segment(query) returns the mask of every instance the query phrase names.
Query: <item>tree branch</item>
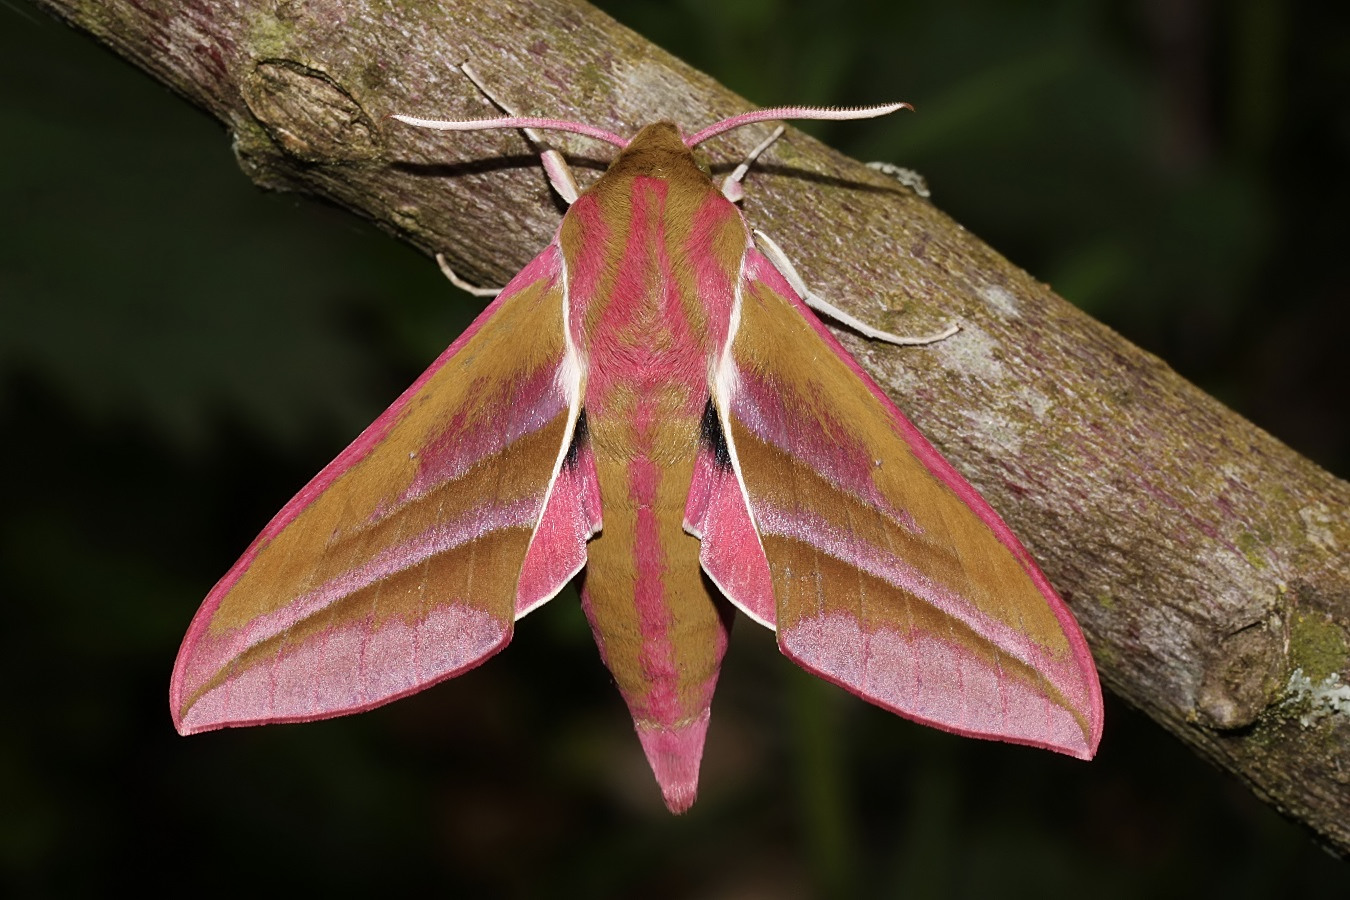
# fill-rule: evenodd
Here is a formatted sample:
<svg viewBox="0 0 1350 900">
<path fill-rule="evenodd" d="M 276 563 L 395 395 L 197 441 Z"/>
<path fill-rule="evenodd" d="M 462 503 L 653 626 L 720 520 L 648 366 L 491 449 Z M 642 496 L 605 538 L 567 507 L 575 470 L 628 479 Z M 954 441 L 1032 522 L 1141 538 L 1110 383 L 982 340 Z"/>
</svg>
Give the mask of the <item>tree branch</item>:
<svg viewBox="0 0 1350 900">
<path fill-rule="evenodd" d="M 746 215 L 780 241 L 814 289 L 881 327 L 917 334 L 956 318 L 964 330 L 937 348 L 905 351 L 842 337 L 862 363 L 1019 533 L 1083 623 L 1106 684 L 1342 853 L 1350 850 L 1350 488 L 1193 387 L 1161 362 L 1071 307 L 907 189 L 792 130 L 751 173 Z M 454 64 L 467 60 L 519 113 L 575 118 L 625 135 L 660 117 L 694 127 L 747 108 L 743 101 L 588 6 L 556 0 L 391 5 L 373 0 L 209 0 L 168 4 L 140 0 L 38 1 L 100 39 L 226 123 L 243 169 L 260 185 L 321 195 L 369 218 L 424 250 L 444 252 L 463 276 L 481 283 L 503 283 L 549 240 L 560 216 L 531 150 L 518 132 L 436 135 L 385 120 L 394 111 L 449 118 L 492 114 Z M 609 149 L 568 135 L 551 139 L 580 168 L 602 169 Z M 750 127 L 707 145 L 714 160 L 736 162 L 763 134 Z M 904 319 L 883 311 L 905 300 Z M 857 309 L 875 295 L 882 305 Z"/>
</svg>

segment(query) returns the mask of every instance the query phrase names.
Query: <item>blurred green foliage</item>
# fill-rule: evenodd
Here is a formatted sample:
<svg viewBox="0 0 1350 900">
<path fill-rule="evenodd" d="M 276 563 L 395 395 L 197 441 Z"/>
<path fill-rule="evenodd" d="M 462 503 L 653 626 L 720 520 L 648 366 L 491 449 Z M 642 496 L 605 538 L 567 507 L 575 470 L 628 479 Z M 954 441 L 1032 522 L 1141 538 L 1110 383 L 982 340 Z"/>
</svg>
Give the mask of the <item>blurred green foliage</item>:
<svg viewBox="0 0 1350 900">
<path fill-rule="evenodd" d="M 393 397 L 482 306 L 453 296 L 429 262 L 349 215 L 302 199 L 259 192 L 236 170 L 223 129 L 83 36 L 13 0 L 0 6 L 0 96 L 9 137 L 0 144 L 0 193 L 7 223 L 0 258 L 0 451 L 8 473 L 0 525 L 0 592 L 10 616 L 0 673 L 12 689 L 0 746 L 0 884 L 12 895 L 88 894 L 161 886 L 201 893 L 397 893 L 428 888 L 471 895 L 754 896 L 1344 896 L 1350 870 L 1137 714 L 1112 703 L 1100 759 L 1089 765 L 1022 748 L 956 739 L 900 721 L 795 670 L 760 629 L 738 628 L 717 700 L 699 804 L 680 820 L 667 815 L 573 598 L 566 595 L 526 620 L 508 652 L 451 684 L 349 720 L 177 738 L 164 703 L 174 651 L 198 600 L 278 507 Z M 816 132 L 853 155 L 911 166 L 929 178 L 936 203 L 1019 264 L 1296 447 L 1343 474 L 1350 470 L 1342 251 L 1350 138 L 1350 12 L 1336 4 L 1243 0 L 865 2 L 861 0 L 608 0 L 609 12 L 759 104 L 914 101 L 917 114 Z"/>
</svg>

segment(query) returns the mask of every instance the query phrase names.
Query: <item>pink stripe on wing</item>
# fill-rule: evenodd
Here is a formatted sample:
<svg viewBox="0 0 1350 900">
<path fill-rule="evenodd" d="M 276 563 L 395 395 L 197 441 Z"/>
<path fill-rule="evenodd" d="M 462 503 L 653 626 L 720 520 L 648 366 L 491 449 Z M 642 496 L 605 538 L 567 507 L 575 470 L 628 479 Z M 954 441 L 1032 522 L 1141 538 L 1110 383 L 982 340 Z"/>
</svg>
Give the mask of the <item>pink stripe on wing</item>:
<svg viewBox="0 0 1350 900">
<path fill-rule="evenodd" d="M 1085 738 L 1083 727 L 1073 713 L 1023 681 L 1005 676 L 999 669 L 935 635 L 920 631 L 904 633 L 885 627 L 868 633 L 851 615 L 836 613 L 807 619 L 780 633 L 780 645 L 788 657 L 831 681 L 896 712 L 926 724 L 968 736 L 989 737 L 1051 749 L 1086 759 L 1095 751 Z M 1070 682 L 1076 689 L 1064 692 L 1068 701 L 1079 709 L 1091 709 L 1090 694 L 1080 677 Z"/>
<path fill-rule="evenodd" d="M 458 604 L 431 608 L 423 620 L 411 624 L 395 619 L 372 628 L 370 621 L 354 621 L 328 631 L 322 638 L 284 648 L 269 663 L 242 670 L 201 696 L 177 725 L 183 735 L 220 727 L 280 721 L 303 721 L 365 710 L 409 694 L 475 666 L 506 642 L 508 627 L 487 612 Z"/>
<path fill-rule="evenodd" d="M 545 428 L 568 408 L 568 401 L 558 382 L 558 364 L 551 361 L 511 384 L 509 393 L 494 397 L 494 402 L 475 409 L 472 417 L 459 410 L 417 454 L 417 474 L 408 488 L 396 501 L 381 510 L 387 512 L 461 477 L 471 468 L 498 454 L 521 438 Z M 489 389 L 498 390 L 507 385 L 498 385 Z"/>
<path fill-rule="evenodd" d="M 599 531 L 601 523 L 599 494 L 593 453 L 588 445 L 581 449 L 574 462 L 564 464 L 550 489 L 549 500 L 533 536 L 521 571 L 516 598 L 516 619 L 520 618 L 555 595 L 584 566 L 586 559 L 586 542 Z"/>
<path fill-rule="evenodd" d="M 1029 666 L 1049 673 L 1056 687 L 1074 697 L 1082 677 L 1071 653 L 1067 658 L 1057 658 L 1019 629 L 985 614 L 956 592 L 935 582 L 889 550 L 868 544 L 810 511 L 798 509 L 788 510 L 763 501 L 756 504 L 756 518 L 761 534 L 780 536 L 805 543 L 924 602 L 963 624 L 1008 655 Z"/>
<path fill-rule="evenodd" d="M 894 506 L 876 485 L 875 470 L 882 463 L 859 441 L 852 437 L 851 429 L 830 417 L 826 409 L 791 409 L 782 389 L 755 371 L 738 367 L 737 390 L 730 405 L 734 418 L 757 437 L 794 458 L 810 464 L 811 470 L 825 480 L 871 505 L 884 514 L 897 526 L 913 533 L 922 531 L 909 511 Z"/>
<path fill-rule="evenodd" d="M 753 523 L 735 471 L 717 466 L 710 450 L 700 446 L 685 514 L 685 528 L 701 539 L 700 562 L 704 570 L 726 597 L 754 620 L 770 628 L 776 627 L 776 607 L 769 565 Z"/>
<path fill-rule="evenodd" d="M 484 505 L 471 515 L 457 521 L 441 523 L 399 545 L 381 552 L 364 565 L 345 573 L 302 595 L 275 612 L 253 618 L 245 627 L 219 636 L 201 635 L 191 658 L 192 671 L 181 673 L 184 682 L 178 696 L 187 694 L 217 675 L 230 660 L 275 637 L 301 622 L 320 614 L 334 604 L 382 580 L 420 564 L 436 555 L 466 544 L 493 532 L 512 527 L 533 527 L 538 515 L 538 501 L 531 498 L 508 505 Z M 433 609 L 468 598 L 428 598 L 424 606 Z M 221 583 L 207 602 L 218 601 L 217 592 L 222 594 L 232 586 Z"/>
</svg>

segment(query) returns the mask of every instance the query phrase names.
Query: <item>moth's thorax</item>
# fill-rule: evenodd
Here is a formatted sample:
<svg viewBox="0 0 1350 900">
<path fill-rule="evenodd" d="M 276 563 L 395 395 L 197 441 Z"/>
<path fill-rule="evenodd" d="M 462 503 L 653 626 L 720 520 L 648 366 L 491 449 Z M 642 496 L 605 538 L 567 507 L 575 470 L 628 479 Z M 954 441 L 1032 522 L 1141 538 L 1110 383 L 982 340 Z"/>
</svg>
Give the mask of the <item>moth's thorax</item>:
<svg viewBox="0 0 1350 900">
<path fill-rule="evenodd" d="M 742 261 L 749 244 L 749 234 L 741 215 L 697 165 L 675 125 L 660 123 L 643 128 L 602 177 L 568 209 L 558 237 L 567 274 L 569 326 L 588 373 L 586 402 L 590 415 L 603 414 L 613 391 L 635 390 L 649 397 L 659 384 L 680 393 L 696 418 L 707 398 L 709 368 L 725 346 Z"/>
</svg>

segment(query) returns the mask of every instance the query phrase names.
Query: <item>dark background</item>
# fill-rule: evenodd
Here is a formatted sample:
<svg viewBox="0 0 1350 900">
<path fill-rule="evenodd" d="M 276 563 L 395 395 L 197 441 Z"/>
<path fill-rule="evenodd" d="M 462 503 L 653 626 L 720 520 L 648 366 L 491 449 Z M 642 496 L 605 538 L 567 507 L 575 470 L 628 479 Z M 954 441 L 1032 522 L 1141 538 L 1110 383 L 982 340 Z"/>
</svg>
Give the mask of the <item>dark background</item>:
<svg viewBox="0 0 1350 900">
<path fill-rule="evenodd" d="M 304 199 L 258 191 L 236 169 L 223 128 L 105 50 L 19 0 L 0 1 L 0 198 L 5 226 L 0 249 L 0 591 L 7 614 L 0 671 L 8 698 L 0 728 L 0 886 L 27 895 L 166 889 L 204 894 L 309 890 L 351 894 L 429 888 L 467 894 L 699 897 L 884 896 L 1345 896 L 1350 870 L 1136 712 L 1108 697 L 1106 738 L 1094 763 L 933 732 L 891 716 L 796 670 L 762 629 L 739 623 L 715 706 L 699 801 L 684 818 L 669 817 L 571 593 L 527 618 L 509 650 L 458 680 L 365 715 L 321 723 L 176 737 L 165 702 L 172 659 L 195 606 L 277 508 L 407 384 L 482 306 L 452 293 L 429 261 L 348 214 Z M 1344 247 L 1350 137 L 1350 12 L 1344 4 L 1247 0 L 870 2 L 758 0 L 607 1 L 602 7 L 758 104 L 913 101 L 917 114 L 812 130 L 853 155 L 915 167 L 928 178 L 936 203 L 1019 264 L 1282 439 L 1341 475 L 1350 472 Z"/>
</svg>

